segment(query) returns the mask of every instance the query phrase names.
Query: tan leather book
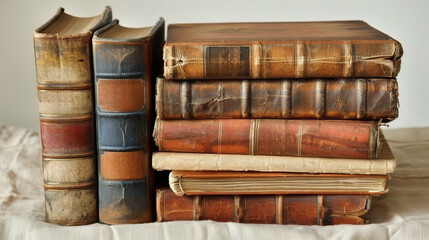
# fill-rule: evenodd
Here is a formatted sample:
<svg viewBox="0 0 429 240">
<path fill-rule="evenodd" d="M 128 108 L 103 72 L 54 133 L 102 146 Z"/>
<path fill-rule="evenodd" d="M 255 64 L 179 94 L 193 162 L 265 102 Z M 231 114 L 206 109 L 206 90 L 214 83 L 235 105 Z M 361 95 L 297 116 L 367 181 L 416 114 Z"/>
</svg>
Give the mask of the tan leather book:
<svg viewBox="0 0 429 240">
<path fill-rule="evenodd" d="M 92 223 L 98 221 L 97 197 L 97 169 L 95 151 L 95 146 L 93 90 L 93 73 L 91 41 L 93 33 L 98 29 L 110 23 L 112 16 L 111 8 L 107 6 L 102 14 L 91 17 L 76 17 L 65 13 L 61 7 L 52 18 L 33 32 L 39 106 L 40 130 L 44 173 L 45 205 L 46 218 L 48 222 L 64 225 L 79 225 Z"/>
<path fill-rule="evenodd" d="M 256 223 L 279 224 L 314 225 L 363 224 L 368 222 L 362 216 L 366 214 L 369 210 L 371 205 L 371 195 L 251 195 L 231 195 L 213 196 L 205 195 L 183 196 L 177 196 L 169 189 L 162 188 L 156 190 L 156 200 L 157 222 L 171 221 L 200 220 L 210 220 L 222 222 Z"/>
<path fill-rule="evenodd" d="M 382 148 L 379 157 L 375 159 L 326 158 L 308 157 L 277 156 L 261 155 L 218 154 L 200 153 L 157 152 L 153 153 L 152 162 L 152 167 L 158 171 L 167 170 L 206 171 L 249 171 L 272 172 L 318 173 L 356 174 L 385 175 L 393 173 L 396 166 L 396 160 L 387 142 L 384 138 L 382 134 L 380 134 Z"/>
<path fill-rule="evenodd" d="M 395 77 L 400 69 L 400 59 L 403 53 L 400 43 L 392 38 L 362 21 L 331 21 L 329 22 L 297 22 L 229 23 L 169 24 L 167 32 L 167 38 L 164 50 L 164 74 L 167 79 L 238 79 L 303 78 L 362 77 Z"/>
<path fill-rule="evenodd" d="M 158 77 L 157 82 L 156 109 L 158 118 L 168 120 L 178 119 L 251 118 L 299 118 L 332 119 L 371 119 L 376 120 L 381 119 L 386 122 L 395 119 L 398 115 L 398 85 L 396 79 L 385 78 L 353 79 L 340 78 L 336 79 L 307 79 L 255 80 L 167 80 Z"/>
<path fill-rule="evenodd" d="M 203 171 L 172 171 L 169 176 L 169 183 L 170 187 L 175 194 L 179 196 L 188 195 L 228 195 L 281 194 L 362 194 L 379 195 L 388 192 L 386 184 L 389 176 L 385 175 L 358 175 L 336 174 L 307 174 L 303 173 L 259 172 L 225 172 Z"/>
<path fill-rule="evenodd" d="M 267 119 L 266 119 L 207 119 L 203 120 L 157 120 L 153 134 L 156 144 L 161 151 L 201 153 L 212 153 L 258 155 L 316 157 L 371 159 L 378 156 L 380 147 L 378 122 L 374 121 L 328 120 Z"/>
</svg>

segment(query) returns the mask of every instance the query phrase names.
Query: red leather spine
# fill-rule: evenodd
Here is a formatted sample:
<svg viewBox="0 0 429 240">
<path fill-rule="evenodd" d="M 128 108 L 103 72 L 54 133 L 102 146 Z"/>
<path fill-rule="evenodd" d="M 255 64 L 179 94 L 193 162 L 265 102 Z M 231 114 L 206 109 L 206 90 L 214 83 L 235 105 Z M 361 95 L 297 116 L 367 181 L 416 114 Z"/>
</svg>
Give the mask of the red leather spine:
<svg viewBox="0 0 429 240">
<path fill-rule="evenodd" d="M 373 121 L 327 120 L 303 120 L 281 119 L 218 119 L 216 120 L 158 120 L 154 134 L 155 139 L 160 151 L 238 154 L 287 156 L 361 158 L 375 158 L 377 154 L 378 123 Z"/>
</svg>

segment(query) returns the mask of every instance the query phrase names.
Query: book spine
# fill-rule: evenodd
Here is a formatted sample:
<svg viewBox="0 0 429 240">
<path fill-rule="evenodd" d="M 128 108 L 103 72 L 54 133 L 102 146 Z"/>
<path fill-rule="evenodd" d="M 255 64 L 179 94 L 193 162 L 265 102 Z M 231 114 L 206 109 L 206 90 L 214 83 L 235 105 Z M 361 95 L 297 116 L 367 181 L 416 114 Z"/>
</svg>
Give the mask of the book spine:
<svg viewBox="0 0 429 240">
<path fill-rule="evenodd" d="M 266 80 L 217 80 L 206 81 L 184 80 L 166 80 L 158 77 L 157 84 L 156 108 L 159 119 L 202 119 L 225 118 L 299 118 L 322 119 L 368 119 L 375 120 L 382 119 L 386 121 L 395 119 L 398 115 L 398 85 L 396 79 L 304 79 Z"/>
<path fill-rule="evenodd" d="M 39 108 L 40 129 L 44 175 L 45 201 L 46 218 L 48 222 L 64 225 L 79 225 L 92 223 L 98 220 L 97 204 L 95 151 L 92 82 L 91 34 L 66 38 L 48 37 L 35 34 L 34 40 Z"/>
<path fill-rule="evenodd" d="M 136 41 L 113 41 L 97 38 L 93 39 L 95 69 L 96 113 L 99 174 L 99 211 L 100 221 L 109 224 L 142 223 L 152 221 L 153 191 L 153 185 L 151 165 L 151 136 L 149 130 L 153 124 L 151 121 L 153 108 L 152 93 L 152 82 L 154 78 L 154 71 L 158 72 L 160 69 L 152 68 L 158 64 L 151 62 L 154 58 L 153 53 L 159 56 L 158 49 L 151 49 L 155 44 L 160 45 L 159 32 L 164 31 L 163 25 L 156 28 L 156 33 L 150 37 Z M 115 21 L 111 25 L 99 31 L 104 31 L 119 22 Z"/>
<path fill-rule="evenodd" d="M 402 48 L 398 41 L 392 40 L 374 40 L 370 41 L 354 40 L 347 41 L 339 40 L 337 41 L 302 41 L 266 42 L 248 42 L 234 43 L 227 42 L 180 44 L 166 44 L 164 48 L 164 59 L 165 63 L 164 74 L 167 79 L 250 79 L 291 78 L 372 77 L 396 77 L 400 67 L 400 58 L 402 54 Z"/>
<path fill-rule="evenodd" d="M 157 120 L 154 134 L 155 142 L 161 151 L 203 153 L 214 153 L 260 155 L 285 156 L 312 157 L 354 158 L 368 159 L 377 157 L 378 151 L 378 123 L 374 121 L 324 120 L 264 119 L 218 119 L 214 120 Z"/>
<path fill-rule="evenodd" d="M 370 206 L 371 196 L 367 195 L 242 195 L 220 196 L 194 195 L 196 196 L 177 196 L 170 190 L 160 190 L 158 189 L 156 193 L 157 222 L 169 221 L 210 220 L 221 222 L 256 223 L 279 224 L 314 225 L 358 224 L 363 224 L 367 222 L 361 217 L 368 212 Z"/>
</svg>

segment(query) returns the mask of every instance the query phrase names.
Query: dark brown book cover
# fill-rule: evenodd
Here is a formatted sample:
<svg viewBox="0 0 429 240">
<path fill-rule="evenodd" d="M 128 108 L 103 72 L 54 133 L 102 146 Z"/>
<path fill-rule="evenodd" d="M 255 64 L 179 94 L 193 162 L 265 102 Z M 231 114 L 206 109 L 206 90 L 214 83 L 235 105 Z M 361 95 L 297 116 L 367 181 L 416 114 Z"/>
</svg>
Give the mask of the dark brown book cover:
<svg viewBox="0 0 429 240">
<path fill-rule="evenodd" d="M 379 152 L 379 131 L 378 122 L 373 121 L 331 120 L 305 120 L 283 119 L 217 119 L 213 120 L 157 120 L 154 131 L 154 139 L 160 151 L 177 152 L 210 153 L 263 155 L 285 156 L 362 158 L 376 158 Z"/>
<path fill-rule="evenodd" d="M 92 57 L 91 40 L 93 33 L 98 29 L 110 23 L 112 16 L 111 8 L 107 6 L 102 14 L 91 17 L 76 17 L 65 13 L 63 8 L 58 9 L 57 13 L 46 23 L 33 32 L 39 107 L 40 130 L 44 173 L 45 202 L 46 221 L 63 225 L 78 225 L 94 223 L 98 221 L 97 197 L 97 169 L 95 153 L 93 95 Z"/>
<path fill-rule="evenodd" d="M 197 220 L 210 220 L 222 222 L 257 223 L 280 224 L 315 225 L 358 224 L 363 224 L 368 222 L 361 217 L 370 210 L 371 195 L 238 195 L 210 196 L 206 195 L 184 196 L 176 196 L 170 189 L 157 189 L 156 196 L 157 222 L 172 221 Z"/>
<path fill-rule="evenodd" d="M 158 77 L 157 82 L 156 107 L 158 119 L 204 119 L 227 118 L 300 118 L 331 119 L 368 119 L 388 121 L 395 119 L 398 115 L 398 85 L 396 79 L 303 79 L 261 80 L 167 80 Z"/>
<path fill-rule="evenodd" d="M 156 78 L 161 70 L 162 46 L 164 40 L 165 22 L 161 17 L 153 26 L 134 28 L 125 27 L 120 25 L 118 20 L 113 20 L 111 24 L 95 32 L 93 39 L 95 78 L 97 138 L 97 146 L 99 173 L 99 218 L 101 222 L 109 224 L 122 224 L 151 222 L 153 218 L 154 200 L 153 174 L 151 166 L 151 158 L 152 140 L 151 135 L 153 111 L 153 88 Z"/>
<path fill-rule="evenodd" d="M 166 79 L 240 79 L 303 78 L 362 77 L 395 77 L 400 69 L 400 59 L 403 53 L 400 43 L 392 38 L 362 21 L 330 21 L 328 22 L 307 22 L 219 23 L 169 24 L 167 32 L 167 39 L 164 49 L 164 72 Z"/>
</svg>

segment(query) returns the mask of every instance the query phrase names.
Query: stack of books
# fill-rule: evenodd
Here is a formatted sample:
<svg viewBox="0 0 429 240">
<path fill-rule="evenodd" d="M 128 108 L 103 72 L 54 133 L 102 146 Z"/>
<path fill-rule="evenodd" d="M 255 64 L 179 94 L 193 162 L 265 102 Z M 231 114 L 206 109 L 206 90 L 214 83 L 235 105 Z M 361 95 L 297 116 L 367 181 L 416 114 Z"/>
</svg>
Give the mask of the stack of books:
<svg viewBox="0 0 429 240">
<path fill-rule="evenodd" d="M 398 86 L 395 78 L 400 69 L 401 45 L 396 40 L 360 21 L 341 21 L 337 22 L 173 24 L 168 27 L 167 40 L 164 46 L 164 77 L 158 79 L 156 87 L 156 106 L 157 118 L 153 135 L 159 151 L 152 155 L 152 167 L 157 170 L 172 170 L 169 176 L 169 188 L 157 188 L 156 204 L 158 221 L 189 220 L 209 220 L 253 223 L 301 224 L 314 225 L 341 224 L 362 224 L 367 221 L 362 217 L 369 209 L 372 196 L 386 193 L 389 174 L 395 170 L 395 159 L 379 128 L 380 124 L 395 119 L 398 115 Z"/>
</svg>

